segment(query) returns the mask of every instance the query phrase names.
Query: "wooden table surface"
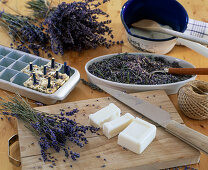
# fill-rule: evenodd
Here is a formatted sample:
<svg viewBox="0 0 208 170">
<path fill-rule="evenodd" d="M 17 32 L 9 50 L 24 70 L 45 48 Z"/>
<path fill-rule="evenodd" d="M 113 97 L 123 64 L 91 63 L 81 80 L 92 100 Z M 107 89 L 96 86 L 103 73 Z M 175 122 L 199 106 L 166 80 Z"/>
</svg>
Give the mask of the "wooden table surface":
<svg viewBox="0 0 208 170">
<path fill-rule="evenodd" d="M 54 56 L 58 62 L 62 63 L 65 61 L 80 71 L 81 78 L 87 79 L 86 74 L 84 70 L 85 63 L 89 60 L 95 57 L 102 55 L 121 52 L 135 52 L 135 49 L 132 48 L 127 41 L 125 32 L 120 20 L 120 10 L 122 6 L 125 2 L 125 0 L 110 0 L 112 1 L 102 5 L 102 9 L 108 13 L 109 13 L 112 20 L 111 26 L 113 29 L 115 37 L 115 40 L 124 40 L 124 45 L 116 45 L 109 49 L 104 48 L 100 47 L 94 50 L 88 50 L 81 53 L 73 52 L 68 52 L 63 56 Z M 17 133 L 16 119 L 14 117 L 10 120 L 5 119 L 0 121 L 0 170 L 8 170 L 12 169 L 17 170 L 21 169 L 21 167 L 17 167 L 10 163 L 8 157 L 8 139 L 13 135 Z M 208 23 L 208 0 L 199 0 L 195 1 L 189 0 L 178 0 L 186 9 L 190 18 L 203 21 Z M 167 55 L 173 56 L 187 61 L 193 64 L 197 67 L 208 67 L 208 59 L 193 51 L 192 50 L 182 46 L 175 46 L 173 50 L 169 53 Z M 80 82 L 75 88 L 69 95 L 65 100 L 61 101 L 62 103 L 86 99 L 102 97 L 108 96 L 108 94 L 103 93 L 92 90 Z M 177 102 L 177 95 L 169 95 L 170 98 L 179 112 L 182 118 L 186 125 L 208 136 L 208 120 L 199 121 L 190 119 L 181 113 L 178 107 Z M 25 9 L 24 5 L 27 0 L 8 0 L 7 4 L 0 4 L 0 9 L 3 9 L 7 12 L 15 13 L 14 10 L 22 14 L 27 14 L 30 12 Z M 208 156 L 202 153 L 200 163 L 196 165 L 191 165 L 191 167 L 196 168 L 200 170 L 208 170 Z M 0 29 L 0 44 L 6 46 L 10 46 L 11 40 L 6 32 Z M 19 149 L 17 144 L 12 151 L 15 157 L 19 158 Z M 199 80 L 208 81 L 208 76 L 198 76 L 197 79 Z M 12 94 L 8 92 L 6 94 L 4 90 L 0 90 L 0 96 L 5 98 L 7 94 Z M 71 1 L 66 0 L 67 3 Z M 31 105 L 32 103 L 35 101 L 31 101 Z"/>
</svg>

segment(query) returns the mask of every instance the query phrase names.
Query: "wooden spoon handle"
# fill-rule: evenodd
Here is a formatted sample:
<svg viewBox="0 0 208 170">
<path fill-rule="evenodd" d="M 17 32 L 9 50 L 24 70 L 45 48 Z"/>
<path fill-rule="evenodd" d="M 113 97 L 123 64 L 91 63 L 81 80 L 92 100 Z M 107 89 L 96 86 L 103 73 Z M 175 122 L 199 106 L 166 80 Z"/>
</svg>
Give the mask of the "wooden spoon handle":
<svg viewBox="0 0 208 170">
<path fill-rule="evenodd" d="M 198 43 L 187 40 L 180 38 L 178 38 L 177 41 L 178 42 L 183 45 L 191 49 L 204 56 L 208 58 L 208 48 L 205 46 Z"/>
<path fill-rule="evenodd" d="M 172 74 L 176 74 L 189 75 L 208 75 L 208 68 L 169 68 L 168 71 L 168 73 Z"/>
</svg>

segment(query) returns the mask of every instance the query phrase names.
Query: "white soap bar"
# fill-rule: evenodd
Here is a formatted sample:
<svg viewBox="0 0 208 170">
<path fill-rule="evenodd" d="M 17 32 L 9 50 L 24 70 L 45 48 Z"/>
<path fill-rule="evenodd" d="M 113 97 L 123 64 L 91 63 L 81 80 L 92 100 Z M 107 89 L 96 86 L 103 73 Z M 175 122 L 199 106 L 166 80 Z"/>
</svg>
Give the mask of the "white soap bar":
<svg viewBox="0 0 208 170">
<path fill-rule="evenodd" d="M 120 117 L 109 122 L 104 123 L 103 126 L 103 132 L 105 136 L 109 139 L 117 135 L 123 130 L 133 121 L 135 117 L 130 114 L 131 113 L 126 113 L 126 114 Z"/>
<path fill-rule="evenodd" d="M 115 104 L 111 103 L 109 105 L 105 107 L 93 114 L 89 114 L 90 124 L 96 127 L 102 128 L 104 123 L 115 119 L 119 117 L 120 117 L 121 110 L 120 110 Z"/>
<path fill-rule="evenodd" d="M 138 154 L 142 153 L 147 146 L 152 142 L 156 135 L 156 126 L 145 121 L 141 119 L 137 118 L 130 124 L 130 125 L 119 134 L 118 139 L 118 144 Z"/>
</svg>

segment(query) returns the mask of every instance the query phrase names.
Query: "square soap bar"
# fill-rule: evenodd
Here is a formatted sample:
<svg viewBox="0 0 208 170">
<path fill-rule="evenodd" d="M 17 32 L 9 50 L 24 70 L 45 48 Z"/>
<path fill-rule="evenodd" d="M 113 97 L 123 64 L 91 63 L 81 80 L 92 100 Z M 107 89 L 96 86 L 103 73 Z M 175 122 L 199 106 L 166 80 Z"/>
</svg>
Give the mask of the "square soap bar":
<svg viewBox="0 0 208 170">
<path fill-rule="evenodd" d="M 119 117 L 120 117 L 121 110 L 115 105 L 115 104 L 111 103 L 109 105 L 105 107 L 93 114 L 91 114 L 89 115 L 90 123 L 93 126 L 97 127 L 102 128 L 104 123 L 115 119 Z"/>
<path fill-rule="evenodd" d="M 119 134 L 118 139 L 118 144 L 138 154 L 142 153 L 148 145 L 152 142 L 156 135 L 156 126 L 145 121 L 141 119 L 137 118 L 130 124 L 130 125 Z"/>
<path fill-rule="evenodd" d="M 136 118 L 129 113 L 126 113 L 126 114 L 120 117 L 109 122 L 104 123 L 103 126 L 103 132 L 105 136 L 109 139 L 117 135 L 129 125 L 129 124 Z"/>
</svg>

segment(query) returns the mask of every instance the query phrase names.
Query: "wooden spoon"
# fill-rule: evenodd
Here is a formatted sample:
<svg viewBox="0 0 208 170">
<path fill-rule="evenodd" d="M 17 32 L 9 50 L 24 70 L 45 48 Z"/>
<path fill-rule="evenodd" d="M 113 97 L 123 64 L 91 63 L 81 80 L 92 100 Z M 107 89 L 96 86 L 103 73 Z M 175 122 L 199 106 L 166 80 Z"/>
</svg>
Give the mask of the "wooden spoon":
<svg viewBox="0 0 208 170">
<path fill-rule="evenodd" d="M 152 31 L 168 34 L 173 36 L 182 38 L 196 42 L 199 42 L 197 43 L 208 45 L 208 41 L 202 38 L 199 38 L 191 35 L 187 35 L 183 33 L 172 30 L 165 28 L 164 28 L 158 23 L 152 20 L 144 19 L 142 20 L 141 20 L 132 24 L 132 26 L 138 28 Z"/>
<path fill-rule="evenodd" d="M 188 75 L 208 75 L 208 68 L 166 68 L 163 70 L 158 70 L 150 72 L 151 75 L 155 73 L 166 73 L 173 74 Z"/>
</svg>

